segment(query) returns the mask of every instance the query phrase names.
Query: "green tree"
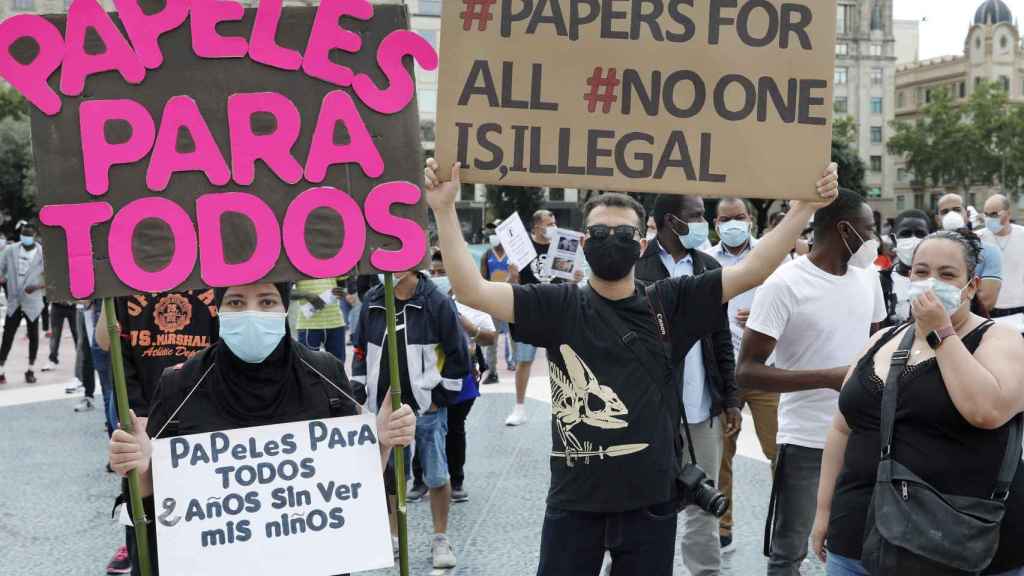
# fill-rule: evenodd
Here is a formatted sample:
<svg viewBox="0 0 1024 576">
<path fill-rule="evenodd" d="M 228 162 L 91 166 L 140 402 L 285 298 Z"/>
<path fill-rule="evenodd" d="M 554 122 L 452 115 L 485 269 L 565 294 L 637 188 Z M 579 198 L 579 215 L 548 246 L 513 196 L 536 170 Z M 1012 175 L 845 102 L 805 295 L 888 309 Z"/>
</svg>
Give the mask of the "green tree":
<svg viewBox="0 0 1024 576">
<path fill-rule="evenodd" d="M 11 117 L 27 117 L 29 112 L 28 103 L 20 93 L 10 87 L 0 88 L 0 119 Z"/>
<path fill-rule="evenodd" d="M 21 219 L 32 219 L 35 214 L 35 171 L 31 143 L 31 137 L 28 119 L 23 116 L 3 118 L 0 122 L 0 212 L 6 216 L 3 231 L 13 230 L 14 223 Z"/>
<path fill-rule="evenodd" d="M 544 200 L 543 189 L 534 187 L 489 185 L 486 187 L 487 193 L 487 204 L 491 211 L 488 219 L 509 217 L 513 212 L 518 212 L 525 226 L 529 230 L 533 213 L 542 207 Z"/>
</svg>

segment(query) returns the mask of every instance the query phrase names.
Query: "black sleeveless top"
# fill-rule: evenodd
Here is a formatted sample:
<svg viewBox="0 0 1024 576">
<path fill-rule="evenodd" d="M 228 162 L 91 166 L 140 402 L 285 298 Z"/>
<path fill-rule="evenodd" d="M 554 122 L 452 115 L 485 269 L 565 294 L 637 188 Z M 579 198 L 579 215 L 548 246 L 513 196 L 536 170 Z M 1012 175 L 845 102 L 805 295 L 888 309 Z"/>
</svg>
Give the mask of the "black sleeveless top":
<svg viewBox="0 0 1024 576">
<path fill-rule="evenodd" d="M 935 357 L 905 369 L 901 377 L 899 398 L 894 427 L 893 452 L 897 460 L 940 491 L 947 494 L 986 498 L 991 495 L 1004 455 L 1009 434 L 1008 425 L 993 431 L 973 427 L 959 412 L 948 394 Z M 882 337 L 859 362 L 853 375 L 840 393 L 839 408 L 851 430 L 845 454 L 844 466 L 838 478 L 832 504 L 827 543 L 830 552 L 853 559 L 861 558 L 867 512 L 870 505 L 880 457 L 880 412 L 884 383 L 875 373 L 874 358 L 880 348 L 895 337 L 896 328 Z M 1024 462 L 1016 473 L 1002 526 L 1000 546 L 993 563 L 983 574 L 996 574 L 1024 566 Z M 964 338 L 964 344 L 973 355 L 991 324 L 978 327 Z"/>
</svg>

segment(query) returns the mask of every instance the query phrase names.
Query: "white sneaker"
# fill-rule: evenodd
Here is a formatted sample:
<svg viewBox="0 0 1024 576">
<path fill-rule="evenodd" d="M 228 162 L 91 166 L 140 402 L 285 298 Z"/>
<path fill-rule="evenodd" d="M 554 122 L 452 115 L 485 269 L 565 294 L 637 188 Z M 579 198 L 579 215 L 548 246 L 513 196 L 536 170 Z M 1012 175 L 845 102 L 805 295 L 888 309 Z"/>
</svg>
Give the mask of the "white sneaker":
<svg viewBox="0 0 1024 576">
<path fill-rule="evenodd" d="M 65 394 L 73 394 L 80 389 L 85 387 L 78 378 L 75 378 L 65 386 Z"/>
<path fill-rule="evenodd" d="M 74 409 L 74 412 L 85 412 L 90 411 L 94 409 L 93 401 L 89 397 L 84 397 L 80 402 Z"/>
<path fill-rule="evenodd" d="M 41 372 L 47 372 L 54 371 L 57 367 L 57 365 L 53 363 L 48 361 L 45 366 L 41 368 Z"/>
<path fill-rule="evenodd" d="M 520 426 L 527 422 L 527 416 L 524 405 L 517 404 L 511 414 L 507 418 L 504 425 L 513 427 Z"/>
<path fill-rule="evenodd" d="M 456 567 L 456 558 L 451 545 L 446 535 L 442 534 L 435 535 L 431 545 L 433 566 L 436 569 L 449 569 Z"/>
</svg>

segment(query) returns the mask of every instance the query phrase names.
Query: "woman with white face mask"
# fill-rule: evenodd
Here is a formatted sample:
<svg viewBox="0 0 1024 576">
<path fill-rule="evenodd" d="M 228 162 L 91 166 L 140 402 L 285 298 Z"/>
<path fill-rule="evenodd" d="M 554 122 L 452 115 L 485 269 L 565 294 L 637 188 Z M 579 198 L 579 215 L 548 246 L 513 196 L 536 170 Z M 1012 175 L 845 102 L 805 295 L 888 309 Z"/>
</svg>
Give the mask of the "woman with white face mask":
<svg viewBox="0 0 1024 576">
<path fill-rule="evenodd" d="M 1018 417 L 1024 409 L 1024 375 L 1016 361 L 1024 355 L 1024 339 L 1017 333 L 971 311 L 980 284 L 976 275 L 981 247 L 977 238 L 967 233 L 944 231 L 927 236 L 917 247 L 912 260 L 910 294 L 913 322 L 877 333 L 858 362 L 849 368 L 823 458 L 815 525 L 812 536 L 814 551 L 825 562 L 829 576 L 867 575 L 880 532 L 885 540 L 899 539 L 872 519 L 875 498 L 884 498 L 890 482 L 875 483 L 885 469 L 902 475 L 901 498 L 911 509 L 928 494 L 941 493 L 950 507 L 964 506 L 964 500 L 948 500 L 954 497 L 980 499 L 988 508 L 1006 502 L 993 555 L 975 553 L 980 545 L 957 547 L 920 545 L 930 553 L 908 556 L 905 547 L 892 557 L 895 544 L 890 541 L 885 560 L 899 559 L 900 568 L 885 574 L 924 573 L 906 570 L 907 566 L 920 566 L 921 559 L 948 567 L 953 560 L 971 566 L 981 563 L 983 575 L 1020 576 L 1024 573 L 1024 547 L 1020 546 L 1020 534 L 1024 534 L 1024 462 L 1020 462 Z M 927 528 L 907 527 L 917 542 L 950 542 L 951 533 L 972 521 L 951 513 Z M 891 468 L 881 467 L 883 397 L 892 385 L 895 403 L 892 435 L 888 437 L 885 462 L 894 462 Z M 915 521 L 892 508 L 890 522 Z M 927 574 L 966 574 L 971 572 L 943 571 L 935 564 Z M 999 483 L 1000 469 L 1005 466 L 1008 485 Z M 899 363 L 891 376 L 891 363 Z"/>
<path fill-rule="evenodd" d="M 913 256 L 918 245 L 932 230 L 928 216 L 921 210 L 907 210 L 896 216 L 891 235 L 897 258 L 892 268 L 888 270 L 882 270 L 880 274 L 888 315 L 887 326 L 894 326 L 910 320 L 911 301 L 909 294 L 911 280 L 910 273 Z"/>
<path fill-rule="evenodd" d="M 132 413 L 134 432 L 114 431 L 109 446 L 109 461 L 113 470 L 124 477 L 131 470 L 138 470 L 147 518 L 153 518 L 153 487 L 150 469 L 151 438 L 163 438 L 258 426 L 355 415 L 360 412 L 342 363 L 329 353 L 311 350 L 292 339 L 287 321 L 287 311 L 291 284 L 266 284 L 216 289 L 220 339 L 176 369 L 164 372 L 150 408 L 147 429 L 141 429 L 137 417 Z M 392 446 L 409 446 L 414 438 L 416 418 L 408 405 L 394 412 L 387 403 L 378 415 L 377 424 L 382 462 L 386 462 Z M 149 542 L 156 542 L 155 526 L 149 524 Z M 157 556 L 152 554 L 155 575 Z"/>
</svg>

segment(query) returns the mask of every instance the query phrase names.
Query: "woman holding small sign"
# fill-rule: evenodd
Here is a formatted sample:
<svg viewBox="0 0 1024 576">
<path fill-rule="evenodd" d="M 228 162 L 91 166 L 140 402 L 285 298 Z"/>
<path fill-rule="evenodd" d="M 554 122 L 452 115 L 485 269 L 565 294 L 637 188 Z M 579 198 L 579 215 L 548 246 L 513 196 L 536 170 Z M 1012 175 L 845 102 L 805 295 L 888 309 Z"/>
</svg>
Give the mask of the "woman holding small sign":
<svg viewBox="0 0 1024 576">
<path fill-rule="evenodd" d="M 181 436 L 250 427 L 356 415 L 362 410 L 353 397 L 343 364 L 330 354 L 312 350 L 300 345 L 290 336 L 287 321 L 290 283 L 249 285 L 216 290 L 220 327 L 220 340 L 173 371 L 166 371 L 158 386 L 148 421 L 148 429 L 142 430 L 132 412 L 136 433 L 115 430 L 109 446 L 110 466 L 124 477 L 132 470 L 138 470 L 148 518 L 154 518 L 151 438 Z M 382 462 L 386 462 L 392 446 L 409 446 L 414 438 L 416 417 L 407 405 L 394 412 L 386 402 L 377 418 L 377 430 Z M 156 532 L 152 523 L 149 527 L 151 541 L 155 541 Z"/>
</svg>

